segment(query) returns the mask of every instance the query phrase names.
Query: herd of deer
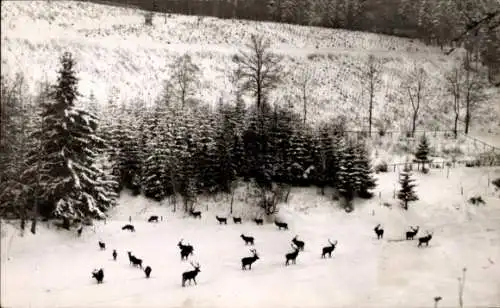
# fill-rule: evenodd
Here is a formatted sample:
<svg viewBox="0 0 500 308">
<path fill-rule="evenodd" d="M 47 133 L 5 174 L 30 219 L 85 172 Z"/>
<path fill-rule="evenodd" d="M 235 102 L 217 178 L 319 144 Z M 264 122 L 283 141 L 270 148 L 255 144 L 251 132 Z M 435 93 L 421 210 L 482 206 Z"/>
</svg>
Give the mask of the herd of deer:
<svg viewBox="0 0 500 308">
<path fill-rule="evenodd" d="M 305 246 L 305 242 L 298 239 L 297 235 L 290 241 L 293 251 L 285 254 L 285 266 L 288 266 L 290 263 L 295 264 L 300 251 L 304 251 Z M 189 262 L 195 270 L 187 271 L 182 273 L 182 288 L 187 281 L 190 285 L 192 280 L 196 284 L 196 276 L 201 272 L 199 263 Z M 253 263 L 260 259 L 256 249 L 250 249 L 252 256 L 241 258 L 241 266 L 242 270 L 251 270 Z M 190 255 L 192 256 L 195 248 L 189 244 L 183 244 L 183 238 L 176 244 L 180 250 L 181 261 L 187 260 Z M 326 258 L 326 254 L 330 258 L 337 245 L 338 241 L 332 242 L 328 239 L 329 245 L 322 248 L 321 258 Z M 128 257 L 131 265 L 136 266 L 142 269 L 142 259 L 138 258 L 128 251 Z M 425 244 L 428 246 L 433 234 L 428 232 L 427 235 L 422 237 L 418 238 L 418 248 Z M 104 272 L 102 268 L 92 272 L 92 277 L 96 279 L 98 283 L 102 283 L 104 276 Z M 412 229 L 406 232 L 406 240 L 413 240 L 419 230 L 419 226 L 409 228 Z M 240 236 L 246 245 L 254 246 L 255 242 L 254 237 L 241 234 Z M 383 239 L 384 234 L 384 230 L 379 223 L 374 229 L 377 239 Z M 278 228 L 278 230 L 288 230 L 288 224 L 284 222 L 280 222 L 275 220 L 274 223 Z M 128 230 L 135 233 L 135 226 L 128 224 L 122 227 L 122 230 Z M 220 217 L 216 215 L 216 218 L 219 224 L 227 224 L 227 217 Z M 189 214 L 195 218 L 201 218 L 201 212 L 191 210 Z M 149 279 L 152 269 L 148 265 L 143 271 Z M 149 217 L 148 222 L 159 222 L 159 217 L 154 215 Z M 263 218 L 256 218 L 252 220 L 258 225 L 263 225 Z M 235 224 L 242 223 L 241 217 L 232 217 Z M 106 246 L 104 242 L 100 241 L 98 243 L 100 250 L 105 250 Z M 117 260 L 117 252 L 113 249 L 113 260 Z"/>
<path fill-rule="evenodd" d="M 427 232 L 427 235 L 418 238 L 418 243 L 417 247 L 421 247 L 423 243 L 424 244 L 429 245 L 429 243 L 433 236 L 433 235 L 432 231 L 431 233 Z M 410 226 L 410 230 L 406 232 L 406 240 L 413 240 L 414 238 L 417 234 L 419 230 L 419 226 L 414 227 Z M 374 230 L 377 236 L 377 239 L 382 239 L 384 234 L 384 229 L 380 227 L 382 226 L 379 224 L 374 228 Z"/>
</svg>

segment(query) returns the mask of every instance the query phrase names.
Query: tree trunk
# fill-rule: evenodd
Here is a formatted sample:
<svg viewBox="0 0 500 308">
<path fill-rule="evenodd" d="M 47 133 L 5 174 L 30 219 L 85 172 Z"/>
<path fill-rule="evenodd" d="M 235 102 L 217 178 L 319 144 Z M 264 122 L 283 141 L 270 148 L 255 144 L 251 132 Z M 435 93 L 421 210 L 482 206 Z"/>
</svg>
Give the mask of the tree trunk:
<svg viewBox="0 0 500 308">
<path fill-rule="evenodd" d="M 455 113 L 454 126 L 454 138 L 457 139 L 457 135 L 458 121 L 459 116 L 458 112 Z"/>
<path fill-rule="evenodd" d="M 369 125 L 368 132 L 370 139 L 372 135 L 372 119 L 373 101 L 373 93 L 370 94 L 369 111 Z"/>
<path fill-rule="evenodd" d="M 235 191 L 234 193 L 234 189 L 231 194 L 230 210 L 230 214 L 232 215 L 233 213 L 233 209 L 234 197 Z"/>
<path fill-rule="evenodd" d="M 412 126 L 412 137 L 414 137 L 415 136 L 416 126 L 417 117 L 418 115 L 417 111 L 414 111 L 413 115 Z"/>
<path fill-rule="evenodd" d="M 307 102 L 306 91 L 304 87 L 303 92 L 303 105 L 304 103 L 303 110 L 304 116 L 303 121 L 304 125 L 306 123 L 307 109 Z"/>
<path fill-rule="evenodd" d="M 466 105 L 465 126 L 465 134 L 468 134 L 469 130 L 470 118 L 470 104 L 469 100 L 467 100 Z"/>
</svg>

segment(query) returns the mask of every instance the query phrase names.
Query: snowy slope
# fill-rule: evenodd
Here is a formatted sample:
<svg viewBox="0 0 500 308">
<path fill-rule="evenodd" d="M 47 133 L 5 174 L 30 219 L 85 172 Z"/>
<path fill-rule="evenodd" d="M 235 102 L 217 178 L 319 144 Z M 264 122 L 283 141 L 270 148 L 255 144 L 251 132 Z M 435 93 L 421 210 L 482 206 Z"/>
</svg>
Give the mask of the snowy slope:
<svg viewBox="0 0 500 308">
<path fill-rule="evenodd" d="M 290 231 L 278 231 L 274 225 L 257 226 L 248 220 L 238 226 L 229 221 L 227 226 L 217 224 L 214 215 L 228 214 L 228 203 L 223 199 L 216 202 L 211 199 L 201 200 L 198 207 L 204 211 L 202 220 L 183 218 L 181 213 L 172 214 L 172 207 L 158 204 L 124 193 L 107 224 L 99 223 L 93 228 L 86 229 L 80 239 L 74 233 L 58 232 L 41 226 L 38 236 L 27 234 L 22 238 L 10 223 L 2 223 L 1 307 L 386 307 L 432 307 L 434 296 L 443 296 L 440 307 L 457 307 L 457 279 L 463 267 L 468 267 L 463 300 L 466 307 L 500 306 L 500 194 L 488 186 L 488 179 L 500 178 L 500 169 L 451 169 L 449 180 L 443 173 L 437 172 L 425 176 L 416 175 L 420 200 L 412 205 L 408 212 L 381 206 L 382 202 L 396 203 L 392 198 L 396 173 L 380 174 L 377 198 L 357 204 L 357 210 L 349 215 L 331 205 L 328 196 L 319 196 L 313 188 L 294 189 L 288 204 L 284 205 L 279 215 L 290 224 Z M 182 238 L 196 247 L 193 259 L 202 265 L 197 286 L 181 287 L 181 272 L 191 269 L 188 262 L 181 262 L 176 244 Z M 422 231 L 433 231 L 435 236 L 428 248 L 417 248 L 417 241 L 400 241 L 409 225 L 420 225 Z M 254 264 L 252 271 L 241 271 L 240 258 L 250 255 L 249 249 L 239 237 L 241 233 L 254 236 L 261 259 Z M 296 235 L 306 242 L 305 251 L 298 256 L 297 265 L 284 266 L 284 254 L 290 251 L 290 239 Z M 129 265 L 125 255 L 129 249 L 153 268 L 152 278 L 147 280 L 141 271 Z M 331 259 L 320 259 L 320 253 L 328 238 L 339 241 Z M 97 286 L 90 276 L 90 271 L 103 266 L 105 273 L 105 283 Z M 487 205 L 481 207 L 467 206 L 464 201 L 475 194 L 481 194 Z M 385 240 L 376 241 L 372 229 L 379 222 L 386 229 Z M 136 234 L 120 231 L 130 215 L 137 230 Z M 150 225 L 144 221 L 153 213 L 164 216 L 166 221 Z M 97 240 L 106 241 L 107 251 L 99 251 Z M 111 257 L 111 249 L 117 249 L 119 256 L 115 263 Z M 235 202 L 236 213 L 241 213 L 244 203 Z"/>
<path fill-rule="evenodd" d="M 269 23 L 219 19 L 206 17 L 200 23 L 195 16 L 169 15 L 165 24 L 163 16 L 156 16 L 153 27 L 143 26 L 143 11 L 82 2 L 62 1 L 2 1 L 2 71 L 11 75 L 19 71 L 24 73 L 32 89 L 36 89 L 36 82 L 55 79 L 59 56 L 68 49 L 77 58 L 81 92 L 88 98 L 91 92 L 103 103 L 112 95 L 126 102 L 140 97 L 150 104 L 161 90 L 163 80 L 169 76 L 168 66 L 176 56 L 189 53 L 204 72 L 197 97 L 212 105 L 222 96 L 227 101 L 233 100 L 233 86 L 228 75 L 234 67 L 231 58 L 244 44 L 252 34 L 261 34 L 270 39 L 274 51 L 285 56 L 284 65 L 289 74 L 283 85 L 270 100 L 283 105 L 287 99 L 300 104 L 293 78 L 304 74 L 306 67 L 310 69 L 312 76 L 310 91 L 310 120 L 317 121 L 340 115 L 347 117 L 351 128 L 359 129 L 366 118 L 367 91 L 364 91 L 356 74 L 371 53 L 383 63 L 382 85 L 376 95 L 375 116 L 386 121 L 399 130 L 408 126 L 409 107 L 405 94 L 401 92 L 401 84 L 416 63 L 424 68 L 429 77 L 430 88 L 420 119 L 426 127 L 449 128 L 450 112 L 443 113 L 444 105 L 449 99 L 443 92 L 445 87 L 444 74 L 455 62 L 454 56 L 445 56 L 437 49 L 412 40 L 368 33 Z M 499 111 L 488 108 L 480 111 L 478 124 L 498 130 Z M 489 106 L 500 100 L 497 90 L 492 94 Z"/>
</svg>

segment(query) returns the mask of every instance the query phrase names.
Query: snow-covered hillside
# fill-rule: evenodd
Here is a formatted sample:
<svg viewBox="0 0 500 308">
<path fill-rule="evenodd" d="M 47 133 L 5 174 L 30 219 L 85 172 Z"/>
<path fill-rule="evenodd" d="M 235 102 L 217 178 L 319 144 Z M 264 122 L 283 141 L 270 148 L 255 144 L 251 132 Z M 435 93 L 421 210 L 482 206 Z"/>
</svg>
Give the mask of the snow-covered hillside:
<svg viewBox="0 0 500 308">
<path fill-rule="evenodd" d="M 169 15 L 165 24 L 164 16 L 156 15 L 153 27 L 144 26 L 143 11 L 89 3 L 68 1 L 2 1 L 1 23 L 2 29 L 2 73 L 11 74 L 22 71 L 34 90 L 37 82 L 55 80 L 59 56 L 65 51 L 71 51 L 77 60 L 80 92 L 88 98 L 91 92 L 103 103 L 112 95 L 124 101 L 142 98 L 149 104 L 161 90 L 164 79 L 169 76 L 169 66 L 177 56 L 189 52 L 203 71 L 202 85 L 197 96 L 211 105 L 222 97 L 227 101 L 233 100 L 232 92 L 234 88 L 228 76 L 234 67 L 231 58 L 253 34 L 261 34 L 271 39 L 273 50 L 285 56 L 284 65 L 289 74 L 283 85 L 275 93 L 272 102 L 283 103 L 287 100 L 297 101 L 298 87 L 293 85 L 293 78 L 303 74 L 306 69 L 311 70 L 312 78 L 310 90 L 310 120 L 319 120 L 344 114 L 349 120 L 350 128 L 360 128 L 366 117 L 367 92 L 361 85 L 357 72 L 371 54 L 383 63 L 382 85 L 376 94 L 375 117 L 384 120 L 398 130 L 408 128 L 410 105 L 400 85 L 416 64 L 424 68 L 429 78 L 430 87 L 420 118 L 425 127 L 450 129 L 450 107 L 447 113 L 442 112 L 449 98 L 444 93 L 445 86 L 444 73 L 452 67 L 456 54 L 445 56 L 438 49 L 426 46 L 419 41 L 374 34 L 271 23 L 219 19 L 206 17 L 201 20 L 193 16 Z M 498 129 L 499 110 L 487 108 L 480 111 L 478 125 Z M 498 93 L 491 97 L 490 107 L 500 100 Z"/>
<path fill-rule="evenodd" d="M 375 199 L 358 203 L 354 212 L 347 214 L 331 204 L 331 198 L 319 196 L 314 188 L 302 188 L 293 190 L 288 204 L 283 206 L 278 216 L 289 223 L 290 231 L 279 231 L 272 223 L 259 226 L 247 220 L 240 224 L 219 225 L 213 215 L 228 215 L 228 203 L 224 200 L 203 199 L 197 205 L 203 212 L 203 219 L 182 218 L 182 213 L 172 213 L 172 206 L 161 205 L 124 193 L 107 222 L 85 229 L 80 239 L 72 232 L 58 232 L 43 225 L 36 236 L 27 233 L 21 238 L 18 229 L 9 223 L 2 222 L 1 307 L 279 307 L 432 307 L 435 295 L 443 297 L 439 307 L 458 307 L 458 280 L 463 267 L 467 268 L 463 299 L 465 307 L 492 307 L 500 305 L 500 192 L 494 190 L 488 180 L 500 177 L 500 169 L 451 169 L 449 179 L 440 171 L 425 175 L 416 175 L 420 200 L 411 204 L 407 213 L 395 206 L 391 209 L 381 205 L 385 202 L 396 204 L 392 197 L 397 173 L 380 174 Z M 177 243 L 182 238 L 196 247 L 192 260 L 201 264 L 197 286 L 181 287 L 181 272 L 191 269 L 189 263 L 180 259 Z M 241 271 L 240 258 L 252 255 L 240 237 L 241 233 L 254 236 L 260 258 L 249 271 Z M 422 236 L 427 230 L 435 234 L 428 247 L 418 248 L 417 241 L 402 240 L 409 225 L 419 225 Z M 284 255 L 291 250 L 290 241 L 296 235 L 306 243 L 304 252 L 299 253 L 296 265 L 284 266 Z M 152 277 L 148 280 L 140 270 L 131 266 L 126 256 L 128 250 L 144 260 L 144 264 L 152 267 Z M 339 241 L 332 258 L 321 259 L 321 249 L 329 239 Z M 105 276 L 103 285 L 97 285 L 90 275 L 92 270 L 100 267 L 104 268 Z M 477 194 L 481 195 L 487 204 L 479 207 L 467 204 L 466 199 Z M 373 228 L 378 223 L 382 224 L 386 232 L 383 240 L 376 240 Z M 130 215 L 136 228 L 135 233 L 120 230 Z M 157 223 L 147 223 L 146 218 L 153 214 L 162 215 L 165 219 Z M 246 206 L 236 197 L 235 212 L 240 215 Z M 100 251 L 98 245 L 100 239 L 108 245 L 106 251 Z M 118 261 L 112 261 L 112 249 L 118 250 Z"/>
</svg>

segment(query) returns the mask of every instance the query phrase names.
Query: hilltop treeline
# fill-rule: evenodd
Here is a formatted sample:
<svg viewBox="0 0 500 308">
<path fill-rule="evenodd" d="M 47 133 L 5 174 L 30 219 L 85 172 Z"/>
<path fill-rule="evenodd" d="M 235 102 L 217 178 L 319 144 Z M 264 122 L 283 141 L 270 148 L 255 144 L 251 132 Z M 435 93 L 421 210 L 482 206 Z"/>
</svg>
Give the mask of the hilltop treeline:
<svg viewBox="0 0 500 308">
<path fill-rule="evenodd" d="M 490 70 L 490 81 L 500 83 L 498 76 L 500 72 L 500 5 L 497 0 L 477 1 L 473 0 L 364 0 L 199 0 L 109 0 L 104 2 L 125 5 L 133 5 L 143 9 L 166 13 L 172 13 L 265 21 L 271 21 L 373 32 L 420 39 L 429 44 L 440 46 L 448 52 L 454 47 L 463 45 L 470 52 L 470 56 L 481 60 Z"/>
</svg>

